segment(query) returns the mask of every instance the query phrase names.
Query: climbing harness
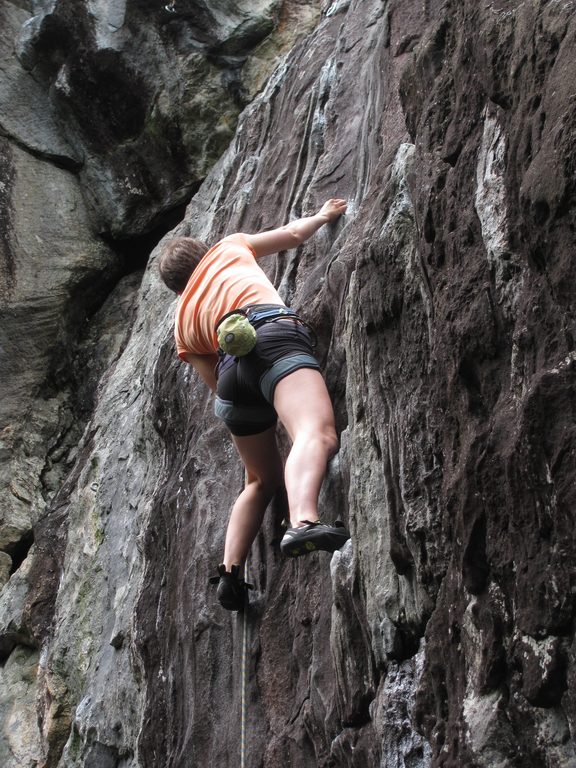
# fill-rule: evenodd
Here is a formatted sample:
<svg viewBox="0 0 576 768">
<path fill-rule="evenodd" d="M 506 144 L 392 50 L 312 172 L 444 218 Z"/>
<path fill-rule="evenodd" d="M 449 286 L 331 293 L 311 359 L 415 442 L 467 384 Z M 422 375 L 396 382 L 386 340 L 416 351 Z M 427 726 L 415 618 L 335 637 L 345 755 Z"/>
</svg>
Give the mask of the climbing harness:
<svg viewBox="0 0 576 768">
<path fill-rule="evenodd" d="M 264 324 L 288 318 L 292 319 L 307 328 L 311 335 L 313 347 L 316 343 L 316 335 L 312 328 L 294 311 L 286 307 L 275 305 L 255 305 L 251 307 L 240 308 L 227 313 L 221 317 L 216 326 L 216 331 L 220 351 L 238 358 L 250 353 L 255 347 L 257 340 L 256 330 Z"/>
</svg>

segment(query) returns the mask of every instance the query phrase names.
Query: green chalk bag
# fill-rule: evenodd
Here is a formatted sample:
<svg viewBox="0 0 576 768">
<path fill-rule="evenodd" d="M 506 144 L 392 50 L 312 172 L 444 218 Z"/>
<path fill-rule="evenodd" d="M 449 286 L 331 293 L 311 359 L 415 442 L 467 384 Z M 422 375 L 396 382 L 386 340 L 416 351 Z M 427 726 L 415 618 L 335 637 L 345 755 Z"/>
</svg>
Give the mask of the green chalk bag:
<svg viewBox="0 0 576 768">
<path fill-rule="evenodd" d="M 226 353 L 236 357 L 241 357 L 250 353 L 254 348 L 256 344 L 257 338 L 256 330 L 245 315 L 238 312 L 234 312 L 223 318 L 218 325 L 216 331 L 220 348 Z"/>
</svg>

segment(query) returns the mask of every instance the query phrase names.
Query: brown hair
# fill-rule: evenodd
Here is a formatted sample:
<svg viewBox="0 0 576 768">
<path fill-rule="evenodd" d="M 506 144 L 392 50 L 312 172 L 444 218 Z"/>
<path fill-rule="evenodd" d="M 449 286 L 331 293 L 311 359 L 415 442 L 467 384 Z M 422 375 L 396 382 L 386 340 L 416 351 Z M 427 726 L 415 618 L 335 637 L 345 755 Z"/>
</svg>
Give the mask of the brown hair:
<svg viewBox="0 0 576 768">
<path fill-rule="evenodd" d="M 168 288 L 180 294 L 185 288 L 193 271 L 209 247 L 201 241 L 190 237 L 178 237 L 171 240 L 164 248 L 160 257 L 158 266 L 161 278 Z"/>
</svg>

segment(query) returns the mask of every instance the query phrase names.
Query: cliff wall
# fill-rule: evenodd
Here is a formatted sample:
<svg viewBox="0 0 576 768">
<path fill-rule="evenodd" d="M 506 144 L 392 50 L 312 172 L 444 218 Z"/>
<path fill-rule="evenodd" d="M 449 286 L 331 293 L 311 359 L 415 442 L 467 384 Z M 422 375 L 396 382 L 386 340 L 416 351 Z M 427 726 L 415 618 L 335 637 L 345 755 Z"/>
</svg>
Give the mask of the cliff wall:
<svg viewBox="0 0 576 768">
<path fill-rule="evenodd" d="M 229 12 L 203 3 L 90 5 L 60 2 L 29 7 L 4 1 L 1 8 L 1 139 L 2 449 L 1 558 L 6 583 L 0 596 L 0 754 L 6 766 L 174 767 L 239 765 L 241 748 L 248 766 L 547 768 L 576 765 L 573 517 L 576 502 L 575 189 L 576 3 L 563 1 L 340 0 L 322 5 L 230 4 Z M 244 478 L 225 431 L 212 415 L 211 398 L 190 369 L 175 358 L 171 324 L 174 303 L 155 273 L 158 245 L 145 268 L 136 255 L 181 217 L 173 232 L 213 240 L 231 231 L 255 231 L 306 214 L 334 194 L 349 199 L 348 215 L 297 250 L 264 261 L 280 292 L 318 331 L 318 351 L 336 409 L 341 448 L 330 467 L 320 503 L 323 517 L 346 519 L 353 539 L 341 552 L 288 562 L 279 556 L 283 499 L 275 500 L 249 562 L 255 588 L 246 622 L 219 609 L 208 581 L 219 561 L 228 512 Z M 246 645 L 246 732 L 241 739 L 243 637 Z M 195 94 L 200 79 L 214 97 Z M 231 113 L 213 111 L 229 98 Z M 263 60 L 278 64 L 268 78 Z"/>
</svg>

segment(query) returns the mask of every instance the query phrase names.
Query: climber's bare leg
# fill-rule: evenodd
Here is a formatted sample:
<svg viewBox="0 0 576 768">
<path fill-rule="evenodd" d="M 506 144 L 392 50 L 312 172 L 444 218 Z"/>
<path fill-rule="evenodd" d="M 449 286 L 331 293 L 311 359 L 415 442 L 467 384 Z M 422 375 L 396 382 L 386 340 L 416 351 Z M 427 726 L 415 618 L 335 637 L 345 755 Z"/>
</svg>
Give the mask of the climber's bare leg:
<svg viewBox="0 0 576 768">
<path fill-rule="evenodd" d="M 279 381 L 275 388 L 274 405 L 280 419 L 287 431 L 292 442 L 292 447 L 287 460 L 284 474 L 292 527 L 307 521 L 318 521 L 317 501 L 329 459 L 336 453 L 338 446 L 334 415 L 331 400 L 321 373 L 314 369 L 305 368 L 295 371 Z"/>
<path fill-rule="evenodd" d="M 266 508 L 276 492 L 283 485 L 283 473 L 282 460 L 276 444 L 276 427 L 272 427 L 264 432 L 254 435 L 242 437 L 233 436 L 233 441 L 243 461 L 247 475 L 245 487 L 233 506 L 229 520 L 225 542 L 224 563 L 228 572 L 234 564 L 242 568 L 251 546 L 260 528 Z"/>
</svg>

